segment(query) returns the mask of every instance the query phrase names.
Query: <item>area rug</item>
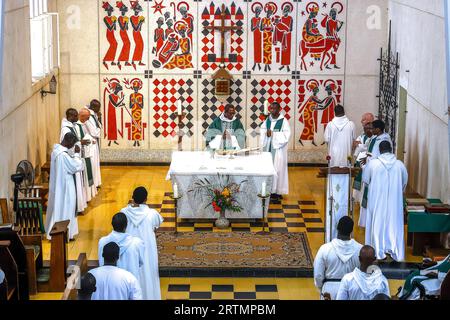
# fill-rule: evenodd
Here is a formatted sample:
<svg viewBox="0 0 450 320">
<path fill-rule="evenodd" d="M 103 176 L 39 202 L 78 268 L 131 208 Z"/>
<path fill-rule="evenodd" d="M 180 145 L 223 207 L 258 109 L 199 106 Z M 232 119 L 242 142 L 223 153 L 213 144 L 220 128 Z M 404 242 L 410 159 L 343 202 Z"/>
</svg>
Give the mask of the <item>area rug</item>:
<svg viewBox="0 0 450 320">
<path fill-rule="evenodd" d="M 228 276 L 232 277 L 243 276 L 265 276 L 269 277 L 282 276 L 303 277 L 312 275 L 312 257 L 306 235 L 302 233 L 274 233 L 263 235 L 247 232 L 216 233 L 208 232 L 190 232 L 182 233 L 162 232 L 157 234 L 160 273 L 165 276 Z"/>
</svg>

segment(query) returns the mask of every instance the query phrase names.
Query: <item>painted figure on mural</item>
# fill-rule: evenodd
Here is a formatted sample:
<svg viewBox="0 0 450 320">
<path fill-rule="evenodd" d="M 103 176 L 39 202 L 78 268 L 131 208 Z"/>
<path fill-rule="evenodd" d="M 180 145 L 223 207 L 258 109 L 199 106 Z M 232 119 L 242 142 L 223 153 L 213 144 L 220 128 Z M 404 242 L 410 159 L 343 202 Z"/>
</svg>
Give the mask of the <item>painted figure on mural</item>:
<svg viewBox="0 0 450 320">
<path fill-rule="evenodd" d="M 124 98 L 123 88 L 121 85 L 119 80 L 114 78 L 110 80 L 106 79 L 104 81 L 108 83 L 108 87 L 105 91 L 105 97 L 108 93 L 107 121 L 105 128 L 105 134 L 108 141 L 108 146 L 111 146 L 111 142 L 112 143 L 119 145 L 117 141 L 119 134 L 123 137 L 123 129 L 120 133 L 118 127 L 117 114 L 117 110 L 125 106 L 124 102 Z M 120 123 L 123 124 L 122 120 Z M 123 116 L 120 118 L 123 119 Z"/>
<path fill-rule="evenodd" d="M 291 57 L 292 47 L 292 39 L 293 25 L 294 23 L 293 18 L 291 15 L 293 11 L 293 6 L 291 2 L 287 2 L 282 5 L 282 15 L 281 19 L 280 28 L 285 31 L 282 43 L 284 44 L 281 51 L 281 66 L 279 70 L 287 69 L 287 72 L 290 72 Z"/>
<path fill-rule="evenodd" d="M 261 23 L 261 19 L 262 21 L 261 15 L 263 8 L 262 3 L 257 2 L 252 5 L 252 11 L 255 15 L 251 20 L 251 31 L 253 34 L 253 46 L 254 64 L 252 69 L 254 72 L 257 66 L 261 71 L 262 55 L 262 42 Z"/>
<path fill-rule="evenodd" d="M 152 64 L 154 68 L 160 68 L 165 65 L 169 63 L 174 55 L 176 53 L 180 46 L 180 40 L 178 35 L 174 33 L 171 33 L 168 37 L 160 51 L 158 53 L 157 57 L 153 60 Z"/>
<path fill-rule="evenodd" d="M 173 28 L 174 22 L 172 19 L 168 19 L 166 22 L 165 39 L 166 41 L 169 37 L 169 35 L 175 32 Z"/>
<path fill-rule="evenodd" d="M 267 72 L 272 70 L 270 66 L 272 63 L 273 37 L 274 27 L 272 21 L 272 16 L 278 9 L 275 3 L 270 2 L 265 5 L 264 10 L 266 13 L 266 17 L 263 17 L 261 21 L 261 25 L 260 29 L 263 34 L 263 63 L 265 64 L 264 71 Z"/>
<path fill-rule="evenodd" d="M 325 130 L 328 125 L 334 118 L 335 117 L 334 110 L 338 103 L 336 99 L 335 95 L 337 88 L 336 83 L 332 80 L 328 80 L 325 84 L 325 91 L 327 92 L 327 96 L 324 100 L 321 106 L 317 107 L 317 110 L 323 110 L 321 121 L 321 124 L 323 124 Z"/>
<path fill-rule="evenodd" d="M 129 59 L 131 47 L 131 43 L 128 35 L 129 23 L 129 19 L 126 15 L 129 10 L 127 6 L 121 1 L 117 1 L 116 4 L 117 8 L 119 8 L 121 15 L 118 19 L 119 26 L 120 30 L 120 36 L 123 44 L 118 60 L 117 65 L 120 71 L 122 67 L 121 63 L 124 62 L 126 66 L 131 66 Z"/>
<path fill-rule="evenodd" d="M 302 31 L 302 40 L 309 46 L 315 47 L 323 45 L 322 43 L 324 39 L 323 35 L 320 32 L 318 28 L 318 21 L 316 18 L 319 12 L 319 7 L 316 3 L 311 3 L 307 6 L 307 10 L 310 15 L 306 21 Z M 312 53 L 311 55 L 315 60 L 319 61 L 321 57 L 321 53 Z"/>
<path fill-rule="evenodd" d="M 109 48 L 106 53 L 103 59 L 103 64 L 109 71 L 109 67 L 108 63 L 113 66 L 116 66 L 115 60 L 118 44 L 115 36 L 117 17 L 112 15 L 114 10 L 114 9 L 109 3 L 104 1 L 102 7 L 107 13 L 103 20 L 105 24 L 107 29 L 106 34 L 106 38 L 109 44 Z"/>
<path fill-rule="evenodd" d="M 194 24 L 194 18 L 188 11 L 189 9 L 189 5 L 185 2 L 180 2 L 178 5 L 178 10 L 182 16 L 181 20 L 185 22 L 187 26 L 186 33 L 189 38 L 191 44 L 193 40 Z"/>
<path fill-rule="evenodd" d="M 131 111 L 131 133 L 129 137 L 130 140 L 134 141 L 133 147 L 140 147 L 140 141 L 143 141 L 144 135 L 144 125 L 142 120 L 142 116 L 144 105 L 144 98 L 143 94 L 139 92 L 143 88 L 143 84 L 142 80 L 136 78 L 130 81 L 125 80 L 126 87 L 133 90 L 133 92 L 130 96 L 129 101 L 129 107 Z"/>
<path fill-rule="evenodd" d="M 314 139 L 316 134 L 318 130 L 318 107 L 324 102 L 319 99 L 318 95 L 320 91 L 319 87 L 319 83 L 315 80 L 310 80 L 306 85 L 306 87 L 312 94 L 305 102 L 300 108 L 300 116 L 299 121 L 304 124 L 304 128 L 301 134 L 299 141 L 302 146 L 304 141 L 311 141 L 314 146 L 317 146 Z"/>
<path fill-rule="evenodd" d="M 163 45 L 164 44 L 165 36 L 164 30 L 162 27 L 164 24 L 164 19 L 163 17 L 159 17 L 157 20 L 157 27 L 154 32 L 154 37 L 155 47 L 154 47 L 152 52 L 153 54 L 157 54 Z"/>
<path fill-rule="evenodd" d="M 192 59 L 191 47 L 191 43 L 190 39 L 187 34 L 187 32 L 189 29 L 188 25 L 183 21 L 178 21 L 175 25 L 175 29 L 179 37 L 177 41 L 177 46 L 175 49 L 175 53 L 171 59 L 165 66 L 166 69 L 173 69 L 177 68 L 182 69 L 193 68 Z"/>
<path fill-rule="evenodd" d="M 337 65 L 336 55 L 341 43 L 341 38 L 340 40 L 339 32 L 345 23 L 337 20 L 338 10 L 334 7 L 330 10 L 330 14 L 325 16 L 321 23 L 322 27 L 326 28 L 326 36 L 329 42 L 331 40 L 332 48 L 328 54 L 328 60 L 324 64 L 327 69 L 331 69 L 329 64 L 333 65 L 335 69 L 341 69 Z M 341 12 L 343 9 L 342 4 L 336 3 L 332 6 L 341 5 Z"/>
<path fill-rule="evenodd" d="M 143 57 L 144 45 L 142 34 L 142 26 L 145 21 L 145 17 L 139 14 L 144 11 L 142 7 L 139 3 L 139 1 L 130 1 L 132 10 L 134 10 L 134 15 L 130 19 L 133 30 L 133 38 L 135 43 L 135 47 L 132 62 L 134 68 L 136 71 L 136 62 L 140 66 L 146 66 L 142 61 Z"/>
</svg>

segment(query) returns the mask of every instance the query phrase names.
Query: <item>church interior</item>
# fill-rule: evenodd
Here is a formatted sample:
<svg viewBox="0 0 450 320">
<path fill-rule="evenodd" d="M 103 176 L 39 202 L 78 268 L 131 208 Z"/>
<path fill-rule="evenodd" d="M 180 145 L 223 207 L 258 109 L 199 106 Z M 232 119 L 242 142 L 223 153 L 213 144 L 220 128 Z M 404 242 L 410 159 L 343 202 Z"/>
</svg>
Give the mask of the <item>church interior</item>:
<svg viewBox="0 0 450 320">
<path fill-rule="evenodd" d="M 245 0 L 0 0 L 0 300 L 429 300 L 450 299 L 450 84 L 450 5 L 444 0 Z"/>
</svg>

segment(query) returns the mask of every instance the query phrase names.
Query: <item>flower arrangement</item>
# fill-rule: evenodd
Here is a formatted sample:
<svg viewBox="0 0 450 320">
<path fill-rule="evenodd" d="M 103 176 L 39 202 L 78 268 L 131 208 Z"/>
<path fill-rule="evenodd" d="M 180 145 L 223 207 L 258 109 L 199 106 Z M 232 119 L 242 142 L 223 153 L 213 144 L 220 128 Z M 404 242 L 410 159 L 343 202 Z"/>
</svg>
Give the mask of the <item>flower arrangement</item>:
<svg viewBox="0 0 450 320">
<path fill-rule="evenodd" d="M 213 183 L 207 178 L 202 179 L 195 182 L 192 189 L 187 191 L 199 195 L 209 197 L 207 208 L 211 206 L 215 212 L 222 213 L 228 210 L 234 212 L 241 212 L 242 208 L 237 201 L 236 196 L 241 190 L 242 185 L 247 181 L 243 181 L 239 184 L 230 181 L 230 177 L 218 175 L 218 179 Z"/>
</svg>

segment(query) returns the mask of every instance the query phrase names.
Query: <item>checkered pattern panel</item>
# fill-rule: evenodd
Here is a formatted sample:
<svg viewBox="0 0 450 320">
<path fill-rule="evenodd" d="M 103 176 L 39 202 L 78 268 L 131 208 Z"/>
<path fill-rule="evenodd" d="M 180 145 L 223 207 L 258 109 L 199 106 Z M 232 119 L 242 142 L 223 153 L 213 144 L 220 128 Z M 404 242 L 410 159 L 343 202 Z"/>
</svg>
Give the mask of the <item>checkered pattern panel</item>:
<svg viewBox="0 0 450 320">
<path fill-rule="evenodd" d="M 153 110 L 154 111 L 153 134 L 156 138 L 162 137 L 166 138 L 172 136 L 172 137 L 178 134 L 177 125 L 178 127 L 177 110 L 177 101 L 181 100 L 186 115 L 181 124 L 181 131 L 183 135 L 193 136 L 194 118 L 193 96 L 194 90 L 194 81 L 191 79 L 173 79 L 175 78 L 162 79 L 158 78 L 153 80 L 153 101 L 154 105 Z"/>
</svg>

